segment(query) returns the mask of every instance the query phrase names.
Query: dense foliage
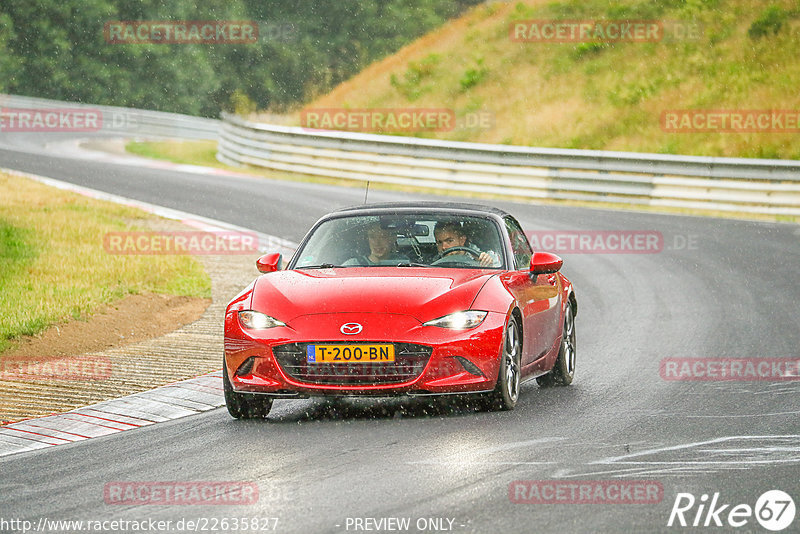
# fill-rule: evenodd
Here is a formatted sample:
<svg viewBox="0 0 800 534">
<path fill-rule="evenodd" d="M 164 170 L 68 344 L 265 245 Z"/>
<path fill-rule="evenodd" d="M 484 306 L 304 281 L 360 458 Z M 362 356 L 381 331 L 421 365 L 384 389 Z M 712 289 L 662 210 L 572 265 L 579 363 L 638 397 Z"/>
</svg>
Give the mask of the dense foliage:
<svg viewBox="0 0 800 534">
<path fill-rule="evenodd" d="M 84 102 L 171 111 L 216 117 L 221 109 L 256 107 L 279 110 L 310 99 L 358 72 L 368 64 L 391 53 L 480 0 L 222 0 L 37 0 L 3 0 L 0 4 L 0 92 Z M 259 39 L 253 44 L 108 44 L 103 29 L 108 21 L 250 20 L 259 22 Z"/>
</svg>

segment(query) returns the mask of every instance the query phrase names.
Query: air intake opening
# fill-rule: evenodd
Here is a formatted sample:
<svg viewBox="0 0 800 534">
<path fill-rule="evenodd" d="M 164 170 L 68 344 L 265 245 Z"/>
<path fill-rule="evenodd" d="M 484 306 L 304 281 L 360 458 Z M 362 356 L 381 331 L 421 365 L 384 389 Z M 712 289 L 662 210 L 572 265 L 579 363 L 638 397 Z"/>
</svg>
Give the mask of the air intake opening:
<svg viewBox="0 0 800 534">
<path fill-rule="evenodd" d="M 428 362 L 432 353 L 432 347 L 407 343 L 394 343 L 396 361 L 370 364 L 360 363 L 315 363 L 307 361 L 308 343 L 293 343 L 291 344 L 279 345 L 272 348 L 276 361 L 284 372 L 294 379 L 304 383 L 313 384 L 357 385 L 396 384 L 410 381 L 420 376 Z"/>
<path fill-rule="evenodd" d="M 255 357 L 251 357 L 246 360 L 242 364 L 235 373 L 236 376 L 244 376 L 250 374 L 252 370 L 254 363 Z"/>
<path fill-rule="evenodd" d="M 484 376 L 483 374 L 477 366 L 465 358 L 461 356 L 455 356 L 455 357 L 466 371 L 475 376 Z"/>
</svg>

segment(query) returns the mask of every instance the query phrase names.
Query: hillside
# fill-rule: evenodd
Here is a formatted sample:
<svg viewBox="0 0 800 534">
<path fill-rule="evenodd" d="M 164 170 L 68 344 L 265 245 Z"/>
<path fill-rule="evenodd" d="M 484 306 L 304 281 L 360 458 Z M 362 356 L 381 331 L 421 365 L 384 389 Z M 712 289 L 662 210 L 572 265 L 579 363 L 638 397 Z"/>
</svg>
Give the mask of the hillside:
<svg viewBox="0 0 800 534">
<path fill-rule="evenodd" d="M 669 132 L 662 124 L 662 113 L 673 110 L 793 110 L 795 119 L 800 103 L 800 1 L 726 0 L 619 1 L 613 8 L 597 0 L 564 2 L 530 1 L 485 3 L 373 65 L 306 106 L 306 110 L 325 108 L 443 108 L 453 110 L 461 126 L 448 131 L 417 132 L 410 135 L 454 140 L 538 146 L 745 157 L 800 158 L 800 130 L 790 118 L 775 131 L 763 127 L 747 132 L 693 131 Z M 555 20 L 656 21 L 662 30 L 661 39 L 629 42 L 517 42 L 512 39 L 512 24 L 523 20 L 551 21 Z M 492 119 L 481 125 L 466 128 L 462 122 L 471 115 Z M 301 116 L 298 112 L 293 121 L 300 124 Z"/>
</svg>

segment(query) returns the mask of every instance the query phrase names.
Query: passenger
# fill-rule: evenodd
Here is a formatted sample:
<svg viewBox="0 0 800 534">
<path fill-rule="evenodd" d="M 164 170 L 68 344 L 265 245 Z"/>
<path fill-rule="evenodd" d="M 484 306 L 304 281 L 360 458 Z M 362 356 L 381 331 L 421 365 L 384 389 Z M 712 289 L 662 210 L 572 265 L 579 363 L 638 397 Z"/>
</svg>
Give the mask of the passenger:
<svg viewBox="0 0 800 534">
<path fill-rule="evenodd" d="M 367 229 L 367 235 L 370 251 L 370 255 L 355 257 L 347 260 L 343 265 L 348 266 L 391 265 L 409 262 L 409 258 L 395 249 L 396 241 L 396 237 L 395 232 L 391 229 L 383 227 L 377 222 L 370 225 Z"/>
</svg>

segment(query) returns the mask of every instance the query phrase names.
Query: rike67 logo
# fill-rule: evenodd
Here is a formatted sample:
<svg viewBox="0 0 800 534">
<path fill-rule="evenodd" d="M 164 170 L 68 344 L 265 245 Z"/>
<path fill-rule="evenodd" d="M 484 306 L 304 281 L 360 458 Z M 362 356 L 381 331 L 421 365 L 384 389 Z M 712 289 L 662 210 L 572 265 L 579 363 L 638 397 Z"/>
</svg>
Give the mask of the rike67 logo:
<svg viewBox="0 0 800 534">
<path fill-rule="evenodd" d="M 667 526 L 718 527 L 727 526 L 737 528 L 747 525 L 753 517 L 764 528 L 771 531 L 781 531 L 792 525 L 796 514 L 795 504 L 791 496 L 781 490 L 771 490 L 764 493 L 757 499 L 754 508 L 747 504 L 732 505 L 720 502 L 720 493 L 715 491 L 709 503 L 709 495 L 703 494 L 698 500 L 692 493 L 678 493 L 670 514 Z"/>
</svg>

